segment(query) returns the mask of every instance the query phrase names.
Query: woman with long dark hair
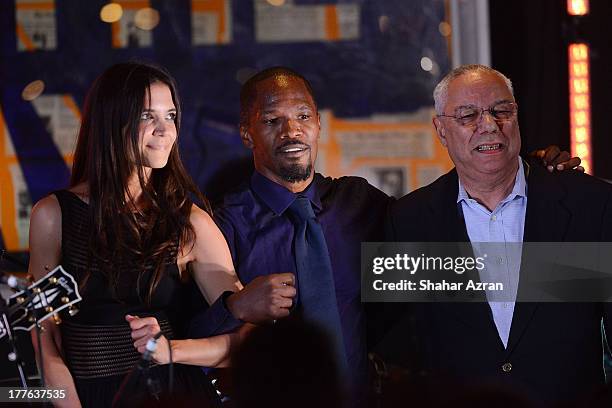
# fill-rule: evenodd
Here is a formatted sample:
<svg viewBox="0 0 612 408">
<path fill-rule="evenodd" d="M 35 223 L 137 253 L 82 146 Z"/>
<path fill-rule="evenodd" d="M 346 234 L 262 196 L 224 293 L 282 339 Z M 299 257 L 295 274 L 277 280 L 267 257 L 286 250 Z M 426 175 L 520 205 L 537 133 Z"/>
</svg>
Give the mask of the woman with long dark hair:
<svg viewBox="0 0 612 408">
<path fill-rule="evenodd" d="M 70 189 L 54 192 L 38 202 L 32 212 L 30 228 L 30 273 L 38 278 L 60 263 L 79 282 L 82 298 L 79 315 L 65 319 L 60 327 L 45 321 L 40 345 L 34 340 L 37 355 L 42 354 L 46 386 L 67 389 L 67 398 L 57 404 L 68 406 L 109 406 L 126 375 L 140 358 L 128 323 L 140 318 L 155 317 L 165 338 L 184 338 L 188 308 L 185 304 L 185 280 L 192 274 L 207 301 L 211 303 L 225 291 L 236 291 L 242 288 L 233 269 L 230 253 L 222 235 L 212 220 L 208 203 L 198 190 L 181 163 L 177 142 L 181 113 L 175 82 L 164 69 L 140 63 L 124 63 L 111 66 L 94 83 L 87 96 L 75 154 Z M 206 378 L 199 367 L 174 364 L 174 391 L 214 397 Z M 225 360 L 237 333 L 199 340 L 200 363 L 214 367 Z M 150 367 L 151 374 L 163 389 L 168 379 L 168 365 Z M 192 198 L 199 200 L 203 210 L 192 202 Z"/>
</svg>

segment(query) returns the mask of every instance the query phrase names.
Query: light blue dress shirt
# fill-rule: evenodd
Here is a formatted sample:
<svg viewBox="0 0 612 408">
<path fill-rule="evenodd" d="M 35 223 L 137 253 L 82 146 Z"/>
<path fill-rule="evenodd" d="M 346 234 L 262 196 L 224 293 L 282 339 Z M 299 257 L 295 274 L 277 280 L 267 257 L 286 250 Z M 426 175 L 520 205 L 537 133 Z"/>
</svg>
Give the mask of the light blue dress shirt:
<svg viewBox="0 0 612 408">
<path fill-rule="evenodd" d="M 469 197 L 460 180 L 457 202 L 461 204 L 468 235 L 473 247 L 475 256 L 483 256 L 486 252 L 485 268 L 479 272 L 481 282 L 501 282 L 504 286 L 504 293 L 487 291 L 487 298 L 498 333 L 503 344 L 507 347 L 512 321 L 518 285 L 527 201 L 526 191 L 527 187 L 522 160 L 519 157 L 519 165 L 513 189 L 510 193 L 492 212 L 475 200 Z M 491 245 L 484 245 L 480 243 L 500 243 Z"/>
</svg>

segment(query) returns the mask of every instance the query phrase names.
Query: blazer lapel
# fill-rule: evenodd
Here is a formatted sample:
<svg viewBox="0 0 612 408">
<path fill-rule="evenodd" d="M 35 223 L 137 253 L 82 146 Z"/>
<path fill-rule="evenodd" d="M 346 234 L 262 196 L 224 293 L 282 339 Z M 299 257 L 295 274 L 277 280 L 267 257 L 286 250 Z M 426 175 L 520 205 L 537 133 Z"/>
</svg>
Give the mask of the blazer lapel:
<svg viewBox="0 0 612 408">
<path fill-rule="evenodd" d="M 461 208 L 461 204 L 457 203 L 458 189 L 458 176 L 454 169 L 444 177 L 438 189 L 434 192 L 430 206 L 433 222 L 430 231 L 437 238 L 431 241 L 442 242 L 470 242 Z M 451 315 L 477 330 L 485 336 L 496 339 L 500 348 L 504 347 L 498 335 L 492 316 L 490 308 L 485 298 L 484 301 L 469 303 L 438 303 L 437 306 L 441 308 L 446 315 Z M 477 273 L 469 278 L 480 280 Z M 457 254 L 461 253 L 458 245 Z"/>
<path fill-rule="evenodd" d="M 523 242 L 563 242 L 572 215 L 563 204 L 563 200 L 567 193 L 564 188 L 557 180 L 553 174 L 549 174 L 540 166 L 533 166 L 527 179 L 527 207 Z M 516 302 L 507 350 L 509 354 L 516 347 L 529 324 L 532 320 L 539 304 L 535 302 Z M 521 277 L 529 273 L 537 273 L 537 271 L 529 271 L 529 265 L 521 264 Z M 520 278 L 517 299 L 521 299 L 521 293 L 525 291 Z"/>
</svg>

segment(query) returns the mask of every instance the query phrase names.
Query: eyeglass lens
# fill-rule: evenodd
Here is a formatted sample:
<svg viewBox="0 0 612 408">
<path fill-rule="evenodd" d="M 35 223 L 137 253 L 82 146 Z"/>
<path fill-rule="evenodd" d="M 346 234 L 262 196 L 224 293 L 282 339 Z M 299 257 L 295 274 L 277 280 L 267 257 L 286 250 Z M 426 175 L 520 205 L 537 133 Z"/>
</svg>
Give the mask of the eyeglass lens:
<svg viewBox="0 0 612 408">
<path fill-rule="evenodd" d="M 504 121 L 512 118 L 516 111 L 516 105 L 512 103 L 499 103 L 487 109 L 481 108 L 461 108 L 456 111 L 455 117 L 460 124 L 465 125 L 471 125 L 479 122 L 484 111 L 487 110 L 496 121 Z"/>
</svg>

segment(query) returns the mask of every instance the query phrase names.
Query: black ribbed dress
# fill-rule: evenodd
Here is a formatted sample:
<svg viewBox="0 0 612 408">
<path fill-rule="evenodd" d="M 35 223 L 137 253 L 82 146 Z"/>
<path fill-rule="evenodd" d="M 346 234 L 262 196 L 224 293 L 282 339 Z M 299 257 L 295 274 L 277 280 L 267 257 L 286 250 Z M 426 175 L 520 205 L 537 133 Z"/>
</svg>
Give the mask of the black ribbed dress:
<svg viewBox="0 0 612 408">
<path fill-rule="evenodd" d="M 119 281 L 113 294 L 105 275 L 97 269 L 95 263 L 88 265 L 89 206 L 71 191 L 63 190 L 54 193 L 60 204 L 62 216 L 62 245 L 61 264 L 81 285 L 89 266 L 92 272 L 80 294 L 83 299 L 79 306 L 80 312 L 72 317 L 62 316 L 63 322 L 60 326 L 64 358 L 74 380 L 81 403 L 85 407 L 110 407 L 115 396 L 126 376 L 130 374 L 129 386 L 122 394 L 128 400 L 148 391 L 142 371 L 131 371 L 142 357 L 133 346 L 129 326 L 124 318 L 126 314 L 141 316 L 155 316 L 167 338 L 184 338 L 188 317 L 186 287 L 181 281 L 176 261 L 178 245 L 166 256 L 164 275 L 147 306 L 145 299 L 154 266 L 145 264 L 145 272 L 139 280 L 139 274 L 134 262 L 126 261 L 120 265 Z M 216 395 L 209 380 L 200 367 L 174 364 L 174 392 L 182 397 L 202 401 L 202 406 L 216 406 Z M 149 367 L 149 375 L 154 389 L 158 388 L 163 392 L 168 389 L 168 365 Z"/>
</svg>

